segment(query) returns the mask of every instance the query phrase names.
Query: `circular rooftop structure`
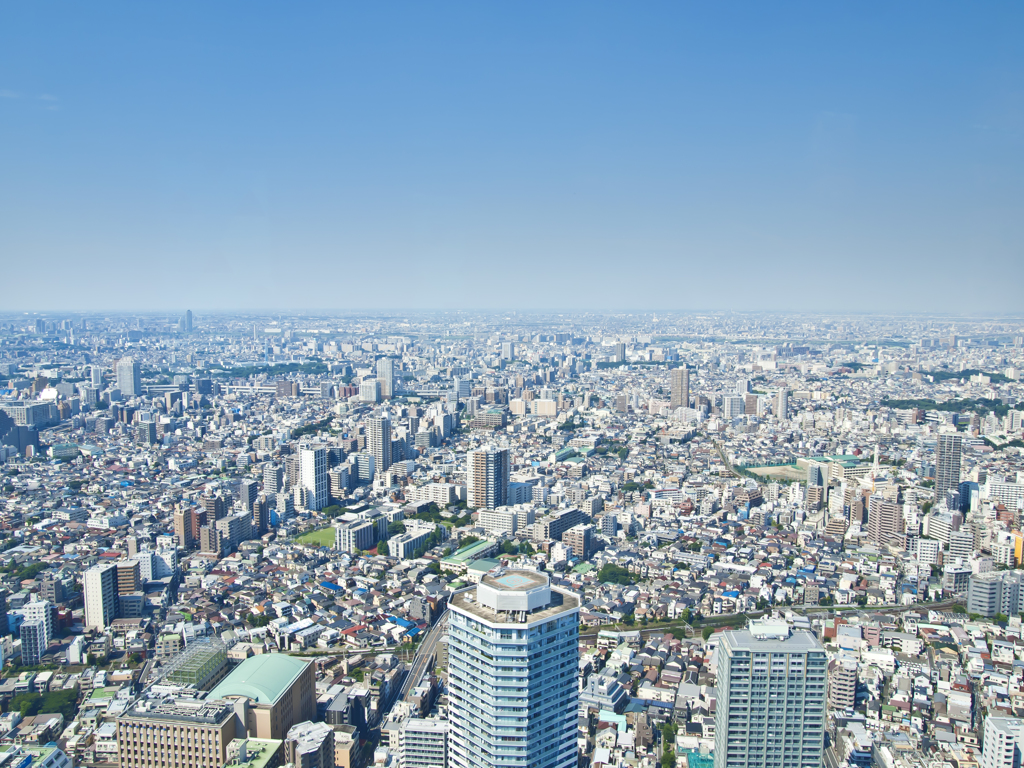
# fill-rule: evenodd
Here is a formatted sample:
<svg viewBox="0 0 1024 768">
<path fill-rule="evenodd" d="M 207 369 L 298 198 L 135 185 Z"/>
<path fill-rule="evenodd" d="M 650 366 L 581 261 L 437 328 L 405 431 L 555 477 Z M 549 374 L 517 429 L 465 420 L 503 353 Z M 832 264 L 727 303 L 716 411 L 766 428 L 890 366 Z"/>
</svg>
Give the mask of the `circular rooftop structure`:
<svg viewBox="0 0 1024 768">
<path fill-rule="evenodd" d="M 551 602 L 551 591 L 548 577 L 545 573 L 523 570 L 499 570 L 484 576 L 477 588 L 477 600 L 480 604 L 497 612 L 529 612 L 547 605 Z"/>
</svg>

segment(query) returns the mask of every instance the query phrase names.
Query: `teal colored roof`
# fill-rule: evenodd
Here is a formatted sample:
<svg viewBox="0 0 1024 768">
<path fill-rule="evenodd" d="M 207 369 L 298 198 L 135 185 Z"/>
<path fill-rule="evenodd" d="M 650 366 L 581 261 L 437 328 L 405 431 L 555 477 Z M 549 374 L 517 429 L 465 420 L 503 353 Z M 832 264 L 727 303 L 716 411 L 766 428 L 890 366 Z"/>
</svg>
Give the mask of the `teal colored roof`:
<svg viewBox="0 0 1024 768">
<path fill-rule="evenodd" d="M 249 698 L 260 704 L 272 704 L 278 701 L 294 680 L 303 672 L 308 662 L 280 653 L 254 655 L 240 664 L 209 693 L 208 700 L 233 696 L 240 696 Z"/>
<path fill-rule="evenodd" d="M 485 558 L 481 558 L 470 563 L 467 567 L 468 570 L 486 572 L 500 565 L 501 564 L 499 560 Z"/>
<path fill-rule="evenodd" d="M 454 554 L 444 559 L 444 562 L 451 563 L 463 563 L 476 557 L 479 553 L 484 551 L 494 545 L 494 541 L 484 539 L 460 550 Z"/>
</svg>

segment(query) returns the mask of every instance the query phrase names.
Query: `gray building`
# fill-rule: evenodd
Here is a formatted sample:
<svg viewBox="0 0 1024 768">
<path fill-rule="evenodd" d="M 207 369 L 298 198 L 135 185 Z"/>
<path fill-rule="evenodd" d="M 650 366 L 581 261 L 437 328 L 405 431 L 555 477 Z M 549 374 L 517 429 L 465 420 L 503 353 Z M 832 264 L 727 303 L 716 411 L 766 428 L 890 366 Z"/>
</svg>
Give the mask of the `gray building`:
<svg viewBox="0 0 1024 768">
<path fill-rule="evenodd" d="M 947 497 L 948 490 L 959 490 L 961 464 L 962 444 L 962 439 L 961 435 L 943 434 L 938 436 L 936 446 L 936 471 L 934 493 L 935 503 Z"/>
<path fill-rule="evenodd" d="M 974 613 L 987 617 L 992 617 L 999 613 L 1009 616 L 1015 616 L 1020 613 L 1022 585 L 1024 581 L 1024 573 L 1013 571 L 993 571 L 969 575 L 967 609 L 969 613 Z"/>
<path fill-rule="evenodd" d="M 42 657 L 46 650 L 47 646 L 46 628 L 45 623 L 42 619 L 31 619 L 26 621 L 20 626 L 21 640 L 22 666 L 34 666 L 40 664 Z"/>
<path fill-rule="evenodd" d="M 123 397 L 128 397 L 137 396 L 142 394 L 141 378 L 141 370 L 139 362 L 131 357 L 124 357 L 118 361 L 116 365 L 117 387 L 120 390 Z"/>
<path fill-rule="evenodd" d="M 748 629 L 725 632 L 719 650 L 714 760 L 715 768 L 817 768 L 822 765 L 825 713 L 827 662 L 824 648 L 810 632 L 802 630 L 792 631 L 784 621 L 751 621 Z"/>
</svg>

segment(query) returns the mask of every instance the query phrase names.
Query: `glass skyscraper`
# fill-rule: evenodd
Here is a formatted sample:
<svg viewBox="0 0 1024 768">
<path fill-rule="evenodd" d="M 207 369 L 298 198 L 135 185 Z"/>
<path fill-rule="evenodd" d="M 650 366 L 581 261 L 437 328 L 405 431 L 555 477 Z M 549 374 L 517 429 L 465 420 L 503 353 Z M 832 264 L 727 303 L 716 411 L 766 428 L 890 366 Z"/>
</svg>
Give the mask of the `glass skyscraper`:
<svg viewBox="0 0 1024 768">
<path fill-rule="evenodd" d="M 546 574 L 532 571 L 497 570 L 485 575 L 479 585 L 455 594 L 449 604 L 449 765 L 453 768 L 575 768 L 577 760 L 578 652 L 579 599 L 570 593 L 551 588 Z"/>
<path fill-rule="evenodd" d="M 826 691 L 827 661 L 824 649 L 812 633 L 804 630 L 791 631 L 785 621 L 751 621 L 748 629 L 725 632 L 718 650 L 717 691 L 714 760 L 715 768 L 818 768 L 822 765 Z"/>
</svg>

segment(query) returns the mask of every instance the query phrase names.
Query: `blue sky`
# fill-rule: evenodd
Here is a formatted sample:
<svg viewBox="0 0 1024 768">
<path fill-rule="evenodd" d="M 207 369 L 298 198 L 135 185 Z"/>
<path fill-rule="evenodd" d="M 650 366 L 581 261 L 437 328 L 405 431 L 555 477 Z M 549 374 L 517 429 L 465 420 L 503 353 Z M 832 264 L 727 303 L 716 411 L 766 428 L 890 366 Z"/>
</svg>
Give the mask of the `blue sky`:
<svg viewBox="0 0 1024 768">
<path fill-rule="evenodd" d="M 99 3 L 6 3 L 0 6 L 0 267 L 6 284 L 0 309 L 499 308 L 1021 311 L 1024 256 L 1024 5 L 1018 3 L 301 3 Z"/>
</svg>

